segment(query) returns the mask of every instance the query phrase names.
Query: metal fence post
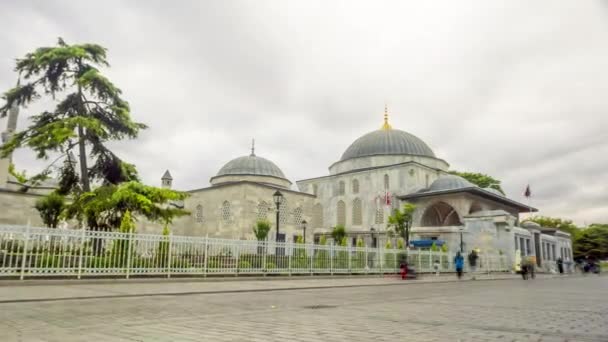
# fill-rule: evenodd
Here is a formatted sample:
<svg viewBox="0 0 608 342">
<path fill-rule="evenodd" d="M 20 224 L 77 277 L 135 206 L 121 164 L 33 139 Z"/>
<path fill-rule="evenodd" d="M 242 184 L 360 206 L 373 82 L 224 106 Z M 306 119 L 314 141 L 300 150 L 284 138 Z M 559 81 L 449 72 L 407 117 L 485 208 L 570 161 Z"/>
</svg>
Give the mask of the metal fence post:
<svg viewBox="0 0 608 342">
<path fill-rule="evenodd" d="M 329 255 L 330 259 L 330 275 L 333 275 L 333 245 L 334 244 L 330 245 L 330 251 Z"/>
<path fill-rule="evenodd" d="M 383 258 L 384 254 L 383 249 L 380 248 L 378 243 L 377 249 L 379 257 L 379 270 L 381 277 L 383 274 Z"/>
<path fill-rule="evenodd" d="M 126 275 L 126 279 L 129 279 L 130 275 L 131 262 L 132 242 L 132 238 L 133 232 L 130 231 L 128 234 L 128 245 L 127 258 Z"/>
<path fill-rule="evenodd" d="M 314 261 L 315 249 L 316 251 L 314 244 L 313 245 L 309 245 L 311 246 L 310 251 L 310 275 L 313 276 L 314 274 Z"/>
<path fill-rule="evenodd" d="M 25 240 L 24 242 L 24 246 L 22 258 L 21 272 L 20 276 L 20 280 L 24 280 L 26 264 L 27 255 L 28 245 L 30 234 L 30 222 L 28 219 L 28 222 L 24 236 Z"/>
<path fill-rule="evenodd" d="M 421 252 L 420 248 L 418 248 L 417 255 L 417 256 L 419 267 L 420 272 L 422 272 Z"/>
<path fill-rule="evenodd" d="M 288 275 L 291 276 L 291 265 L 293 250 L 293 243 L 290 243 L 288 246 L 287 250 L 288 254 Z"/>
<path fill-rule="evenodd" d="M 268 240 L 265 240 L 264 243 L 264 251 L 262 260 L 263 264 L 261 265 L 262 267 L 263 275 L 266 276 L 267 274 L 267 262 L 268 244 L 269 246 Z"/>
<path fill-rule="evenodd" d="M 365 259 L 365 266 L 366 264 L 365 270 L 364 268 L 366 274 L 369 273 L 369 254 L 367 246 L 365 248 L 365 255 L 364 253 Z"/>
<path fill-rule="evenodd" d="M 172 232 L 170 232 L 168 238 L 167 236 L 168 241 L 167 256 L 167 278 L 171 278 L 171 273 L 172 253 Z"/>
<path fill-rule="evenodd" d="M 204 255 L 203 272 L 203 276 L 205 277 L 207 276 L 208 262 L 208 251 L 209 253 L 208 244 L 208 233 L 205 238 L 204 249 Z"/>
<path fill-rule="evenodd" d="M 83 224 L 81 231 L 80 251 L 79 252 L 79 262 L 78 266 L 77 279 L 81 279 L 82 270 L 83 258 L 83 251 L 85 247 L 85 237 L 86 229 L 85 231 L 86 226 L 84 225 Z"/>
<path fill-rule="evenodd" d="M 352 256 L 351 258 L 352 252 L 352 247 L 348 246 L 347 248 L 348 256 L 348 270 L 351 275 L 352 273 L 352 266 L 351 261 L 352 263 Z"/>
</svg>

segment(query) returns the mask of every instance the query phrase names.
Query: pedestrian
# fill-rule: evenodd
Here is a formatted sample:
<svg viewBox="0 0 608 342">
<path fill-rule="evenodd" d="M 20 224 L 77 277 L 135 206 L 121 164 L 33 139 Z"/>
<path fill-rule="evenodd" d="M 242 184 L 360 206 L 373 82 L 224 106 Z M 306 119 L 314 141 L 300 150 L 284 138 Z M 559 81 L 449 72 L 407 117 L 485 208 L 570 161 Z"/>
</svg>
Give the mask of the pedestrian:
<svg viewBox="0 0 608 342">
<path fill-rule="evenodd" d="M 460 252 L 457 252 L 457 253 L 454 259 L 454 263 L 456 270 L 458 278 L 459 279 L 463 278 L 462 277 L 464 264 L 464 259 Z"/>
<path fill-rule="evenodd" d="M 468 259 L 470 268 L 470 272 L 472 275 L 472 279 L 475 280 L 474 272 L 475 273 L 476 272 L 478 256 L 476 250 L 472 250 L 470 254 L 468 255 Z"/>
<path fill-rule="evenodd" d="M 435 260 L 434 265 L 435 276 L 439 276 L 440 263 L 439 260 Z"/>
<path fill-rule="evenodd" d="M 402 261 L 402 263 L 400 265 L 400 271 L 402 280 L 406 280 L 407 276 L 407 271 L 408 266 L 406 261 Z"/>
<path fill-rule="evenodd" d="M 562 274 L 564 273 L 563 260 L 560 256 L 556 261 L 558 269 L 560 274 Z"/>
</svg>

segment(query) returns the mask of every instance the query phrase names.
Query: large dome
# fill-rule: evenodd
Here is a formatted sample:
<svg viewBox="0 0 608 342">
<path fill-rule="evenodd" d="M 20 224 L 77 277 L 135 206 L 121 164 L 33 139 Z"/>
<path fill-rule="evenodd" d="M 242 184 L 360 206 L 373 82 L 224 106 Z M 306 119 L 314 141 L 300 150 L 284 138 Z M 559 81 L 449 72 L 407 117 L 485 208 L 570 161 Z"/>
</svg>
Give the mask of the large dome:
<svg viewBox="0 0 608 342">
<path fill-rule="evenodd" d="M 388 127 L 364 135 L 353 142 L 346 150 L 343 154 L 340 160 L 342 161 L 354 158 L 379 155 L 413 155 L 431 157 L 435 158 L 435 155 L 428 145 L 419 138 L 409 133 Z"/>
<path fill-rule="evenodd" d="M 249 155 L 236 158 L 228 162 L 220 169 L 216 176 L 241 175 L 265 176 L 278 177 L 276 178 L 286 179 L 283 173 L 279 167 L 271 161 L 267 159 L 254 155 Z"/>
</svg>

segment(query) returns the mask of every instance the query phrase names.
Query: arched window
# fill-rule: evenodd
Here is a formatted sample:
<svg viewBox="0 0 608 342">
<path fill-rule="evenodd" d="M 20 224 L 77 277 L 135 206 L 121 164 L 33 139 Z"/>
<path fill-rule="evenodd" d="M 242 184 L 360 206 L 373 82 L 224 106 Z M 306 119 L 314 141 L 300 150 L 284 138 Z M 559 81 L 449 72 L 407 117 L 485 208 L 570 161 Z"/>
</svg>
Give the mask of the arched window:
<svg viewBox="0 0 608 342">
<path fill-rule="evenodd" d="M 258 205 L 257 206 L 257 211 L 256 215 L 258 220 L 266 220 L 267 218 L 268 211 L 269 207 L 269 205 L 267 202 L 263 201 L 259 201 Z"/>
<path fill-rule="evenodd" d="M 384 177 L 384 189 L 387 190 L 388 190 L 390 185 L 389 181 L 389 177 L 388 174 L 385 174 Z"/>
<path fill-rule="evenodd" d="M 229 201 L 224 201 L 222 205 L 222 218 L 225 223 L 232 223 L 232 219 L 231 206 Z"/>
<path fill-rule="evenodd" d="M 286 198 L 283 198 L 279 208 L 279 220 L 280 224 L 287 224 L 288 221 L 289 223 L 289 215 L 290 217 L 289 209 Z"/>
<path fill-rule="evenodd" d="M 422 217 L 421 222 L 421 226 L 451 226 L 462 225 L 458 214 L 453 207 L 449 205 L 444 202 L 439 202 L 432 205 L 426 209 Z"/>
<path fill-rule="evenodd" d="M 297 226 L 298 227 L 300 226 L 303 219 L 303 217 L 302 208 L 298 207 L 293 210 L 293 224 Z"/>
<path fill-rule="evenodd" d="M 199 204 L 196 208 L 195 217 L 196 223 L 203 223 L 204 219 L 203 212 L 203 206 Z"/>
<path fill-rule="evenodd" d="M 312 228 L 322 228 L 323 226 L 323 210 L 322 205 L 318 203 L 318 204 L 314 205 L 313 209 L 312 218 L 312 223 L 311 221 Z"/>
<path fill-rule="evenodd" d="M 313 186 L 313 194 L 316 195 L 318 194 L 318 186 L 319 185 L 315 184 Z"/>
<path fill-rule="evenodd" d="M 340 195 L 344 195 L 345 193 L 345 183 L 344 181 L 340 181 L 339 184 L 339 189 L 338 194 Z"/>
<path fill-rule="evenodd" d="M 353 200 L 352 219 L 352 224 L 355 225 L 362 225 L 362 204 L 360 199 L 358 198 L 357 198 Z"/>
<path fill-rule="evenodd" d="M 353 194 L 358 194 L 359 192 L 359 181 L 356 179 L 355 178 L 352 182 L 352 190 Z"/>
<path fill-rule="evenodd" d="M 345 205 L 344 201 L 340 200 L 337 204 L 337 225 L 346 225 L 346 214 Z"/>
</svg>

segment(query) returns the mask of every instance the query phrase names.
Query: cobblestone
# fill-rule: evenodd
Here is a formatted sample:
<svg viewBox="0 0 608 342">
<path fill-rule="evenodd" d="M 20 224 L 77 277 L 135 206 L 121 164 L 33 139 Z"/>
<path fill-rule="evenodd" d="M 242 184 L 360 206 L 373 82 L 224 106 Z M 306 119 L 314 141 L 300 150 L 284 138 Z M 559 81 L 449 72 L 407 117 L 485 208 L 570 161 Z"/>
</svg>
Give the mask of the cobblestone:
<svg viewBox="0 0 608 342">
<path fill-rule="evenodd" d="M 430 283 L 406 286 L 378 286 L 219 294 L 172 295 L 145 297 L 50 301 L 0 304 L 0 329 L 3 341 L 275 341 L 492 341 L 608 341 L 608 302 L 604 294 L 608 285 L 608 277 L 579 278 L 458 282 L 452 283 Z"/>
</svg>

